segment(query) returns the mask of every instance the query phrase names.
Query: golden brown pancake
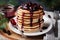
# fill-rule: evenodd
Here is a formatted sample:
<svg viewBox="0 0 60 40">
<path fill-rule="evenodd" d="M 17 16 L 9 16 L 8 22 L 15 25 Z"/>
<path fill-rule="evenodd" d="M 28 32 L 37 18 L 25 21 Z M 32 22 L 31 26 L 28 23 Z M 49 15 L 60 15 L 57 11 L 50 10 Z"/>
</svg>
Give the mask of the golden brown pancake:
<svg viewBox="0 0 60 40">
<path fill-rule="evenodd" d="M 43 8 L 39 5 L 35 3 L 29 3 L 25 4 L 21 6 L 19 6 L 16 12 L 17 22 L 18 25 L 22 25 L 18 27 L 21 28 L 19 29 L 25 32 L 36 32 L 41 30 L 39 29 L 42 29 L 44 21 L 43 18 L 43 12 L 44 14 Z"/>
</svg>

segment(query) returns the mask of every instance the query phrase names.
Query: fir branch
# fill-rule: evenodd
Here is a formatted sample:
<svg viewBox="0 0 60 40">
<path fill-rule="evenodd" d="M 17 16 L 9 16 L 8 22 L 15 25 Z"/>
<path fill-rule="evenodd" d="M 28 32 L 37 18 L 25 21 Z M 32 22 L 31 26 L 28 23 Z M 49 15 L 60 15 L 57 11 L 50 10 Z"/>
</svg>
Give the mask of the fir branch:
<svg viewBox="0 0 60 40">
<path fill-rule="evenodd" d="M 0 13 L 0 29 L 4 29 L 5 28 L 7 24 L 6 24 L 8 21 L 8 19 L 4 17 L 5 16 Z"/>
</svg>

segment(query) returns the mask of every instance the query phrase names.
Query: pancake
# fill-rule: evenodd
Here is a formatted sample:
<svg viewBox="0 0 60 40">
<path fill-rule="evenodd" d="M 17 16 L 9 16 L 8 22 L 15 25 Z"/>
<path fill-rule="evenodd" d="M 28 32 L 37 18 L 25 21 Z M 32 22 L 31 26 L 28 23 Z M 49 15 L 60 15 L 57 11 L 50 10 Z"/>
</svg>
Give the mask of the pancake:
<svg viewBox="0 0 60 40">
<path fill-rule="evenodd" d="M 41 30 L 39 29 L 42 29 L 44 22 L 43 18 L 44 12 L 42 6 L 35 3 L 29 3 L 19 6 L 16 12 L 17 22 L 18 25 L 21 25 L 17 27 L 19 27 L 20 31 L 21 30 L 25 32 L 36 32 Z"/>
</svg>

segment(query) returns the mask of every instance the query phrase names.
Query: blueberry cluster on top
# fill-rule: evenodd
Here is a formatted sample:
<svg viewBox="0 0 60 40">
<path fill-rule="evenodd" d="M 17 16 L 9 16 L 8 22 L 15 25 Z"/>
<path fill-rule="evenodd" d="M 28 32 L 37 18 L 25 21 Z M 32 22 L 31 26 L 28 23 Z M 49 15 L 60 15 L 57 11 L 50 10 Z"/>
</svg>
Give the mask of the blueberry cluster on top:
<svg viewBox="0 0 60 40">
<path fill-rule="evenodd" d="M 28 3 L 21 5 L 21 8 L 26 10 L 33 11 L 43 10 L 44 9 L 39 6 L 41 5 L 37 5 L 39 4 L 28 2 L 30 3 Z"/>
</svg>

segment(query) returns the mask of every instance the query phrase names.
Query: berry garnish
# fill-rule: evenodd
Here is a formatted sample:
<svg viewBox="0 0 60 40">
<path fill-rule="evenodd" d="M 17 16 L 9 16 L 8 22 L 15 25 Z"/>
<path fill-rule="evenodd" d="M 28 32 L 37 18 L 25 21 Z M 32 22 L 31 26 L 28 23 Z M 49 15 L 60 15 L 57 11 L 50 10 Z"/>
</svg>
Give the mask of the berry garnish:
<svg viewBox="0 0 60 40">
<path fill-rule="evenodd" d="M 5 29 L 1 30 L 5 33 L 7 33 L 7 31 Z"/>
<path fill-rule="evenodd" d="M 25 33 L 23 32 L 25 31 L 21 30 L 22 33 Z"/>
<path fill-rule="evenodd" d="M 38 9 L 44 10 L 42 9 L 44 8 L 40 7 L 41 6 L 36 3 L 32 3 L 31 2 L 21 5 L 21 8 L 26 10 L 35 11 L 40 10 Z"/>
<path fill-rule="evenodd" d="M 48 15 L 49 18 L 52 18 L 50 17 L 52 16 Z"/>
<path fill-rule="evenodd" d="M 14 19 L 10 19 L 10 22 L 13 24 L 11 25 L 16 25 L 16 23 Z"/>
<path fill-rule="evenodd" d="M 43 14 L 44 15 L 45 15 L 44 11 Z"/>
<path fill-rule="evenodd" d="M 11 33 L 8 29 L 7 34 L 10 35 L 11 35 Z"/>
</svg>

